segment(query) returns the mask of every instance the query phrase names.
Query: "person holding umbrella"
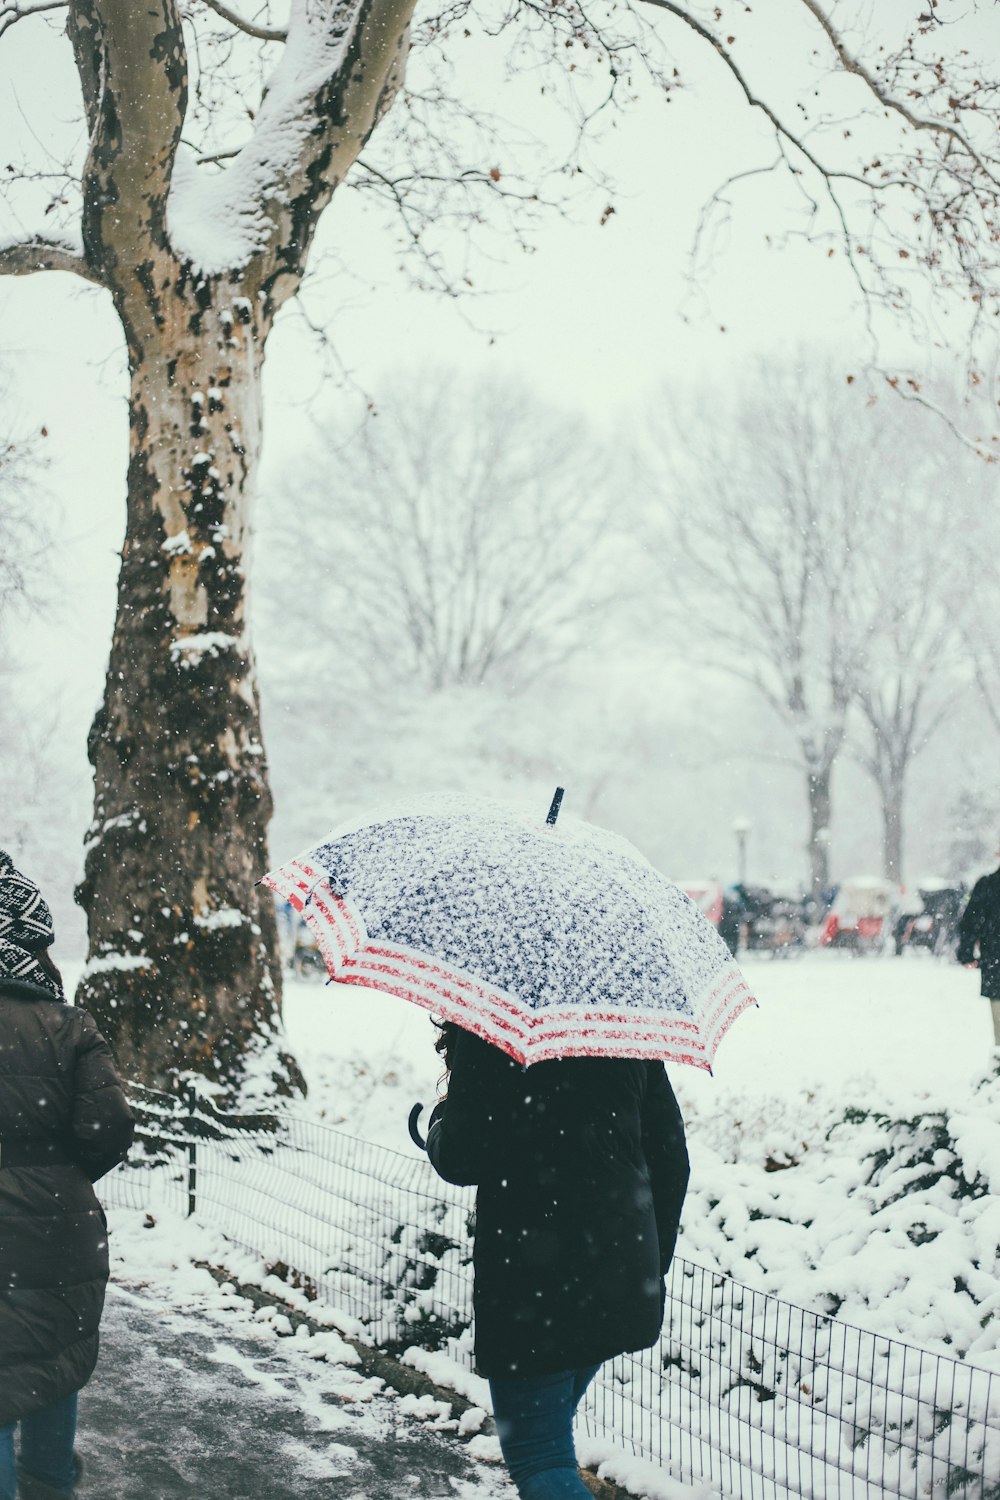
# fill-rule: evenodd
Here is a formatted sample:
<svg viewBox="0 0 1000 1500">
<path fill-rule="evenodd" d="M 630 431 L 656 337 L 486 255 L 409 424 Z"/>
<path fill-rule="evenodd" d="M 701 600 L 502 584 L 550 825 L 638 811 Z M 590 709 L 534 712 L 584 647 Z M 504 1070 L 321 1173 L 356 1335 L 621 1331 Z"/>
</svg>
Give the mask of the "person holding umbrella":
<svg viewBox="0 0 1000 1500">
<path fill-rule="evenodd" d="M 135 1128 L 106 1042 L 87 1013 L 65 1003 L 61 976 L 48 951 L 53 939 L 52 917 L 36 885 L 0 850 L 0 1500 L 50 1500 L 73 1495 L 78 1466 L 74 1452 L 77 1394 L 94 1370 L 109 1261 L 106 1222 L 91 1185 L 126 1156 Z M 20 1429 L 20 1459 L 15 1463 L 15 1434 Z"/>
<path fill-rule="evenodd" d="M 673 1255 L 689 1171 L 682 1118 L 662 1063 L 634 1058 L 578 1057 L 549 1060 L 525 1069 L 499 1048 L 451 1023 L 443 1024 L 439 1043 L 448 1071 L 447 1095 L 432 1112 L 425 1149 L 439 1175 L 451 1183 L 478 1185 L 473 1263 L 476 1366 L 489 1382 L 502 1454 L 522 1500 L 575 1500 L 588 1494 L 577 1471 L 571 1421 L 584 1392 L 603 1361 L 656 1343 L 664 1313 L 664 1279 Z"/>
<path fill-rule="evenodd" d="M 620 1353 L 651 1346 L 659 1336 L 665 1301 L 663 1280 L 673 1253 L 689 1171 L 683 1123 L 663 1065 L 669 1061 L 710 1070 L 720 1041 L 754 999 L 726 944 L 695 904 L 624 838 L 578 819 L 558 819 L 563 791 L 557 788 L 545 819 L 520 806 L 467 796 L 442 795 L 361 815 L 263 877 L 265 885 L 303 914 L 334 981 L 392 993 L 439 1016 L 449 1084 L 422 1142 L 411 1111 L 410 1132 L 447 1181 L 478 1185 L 474 1303 L 478 1367 L 491 1381 L 501 1447 L 523 1500 L 569 1500 L 586 1495 L 575 1464 L 571 1427 L 574 1411 L 601 1362 Z"/>
</svg>

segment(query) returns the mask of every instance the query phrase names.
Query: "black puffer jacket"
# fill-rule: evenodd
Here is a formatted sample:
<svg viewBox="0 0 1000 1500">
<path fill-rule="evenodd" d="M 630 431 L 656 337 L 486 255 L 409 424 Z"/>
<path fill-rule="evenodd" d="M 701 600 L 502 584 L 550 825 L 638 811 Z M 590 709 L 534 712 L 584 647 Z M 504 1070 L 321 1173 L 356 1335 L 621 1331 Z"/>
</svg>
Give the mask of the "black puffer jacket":
<svg viewBox="0 0 1000 1500">
<path fill-rule="evenodd" d="M 32 984 L 0 979 L 0 1427 L 67 1396 L 84 1385 L 94 1369 L 108 1267 L 106 1224 L 91 1184 L 124 1158 L 132 1139 L 133 1123 L 108 1047 L 91 1017 Z M 51 1150 L 52 1164 L 17 1165 L 18 1160 Z"/>
<path fill-rule="evenodd" d="M 978 959 L 981 975 L 981 993 L 992 999 L 1000 999 L 1000 869 L 980 878 L 975 884 L 960 924 L 960 938 L 957 955 L 959 962 L 970 963 Z"/>
<path fill-rule="evenodd" d="M 474 1257 L 475 1346 L 478 1369 L 486 1376 L 519 1377 L 587 1367 L 656 1342 L 663 1318 L 663 1283 L 674 1249 L 689 1170 L 682 1119 L 662 1063 L 625 1059 L 577 1058 L 537 1063 L 526 1070 L 495 1047 L 462 1030 L 455 1047 L 447 1099 L 435 1109 L 428 1135 L 427 1151 L 440 1176 L 456 1184 L 478 1184 Z"/>
</svg>

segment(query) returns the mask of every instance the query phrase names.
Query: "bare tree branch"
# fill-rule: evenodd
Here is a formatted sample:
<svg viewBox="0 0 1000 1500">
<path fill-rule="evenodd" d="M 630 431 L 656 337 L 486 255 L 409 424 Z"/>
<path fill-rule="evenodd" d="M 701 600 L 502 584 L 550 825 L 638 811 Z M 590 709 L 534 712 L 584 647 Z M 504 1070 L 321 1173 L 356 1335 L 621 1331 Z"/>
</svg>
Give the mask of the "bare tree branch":
<svg viewBox="0 0 1000 1500">
<path fill-rule="evenodd" d="M 712 47 L 738 85 L 748 105 L 764 114 L 774 129 L 779 138 L 786 141 L 799 151 L 822 177 L 843 174 L 830 174 L 806 146 L 802 136 L 783 123 L 773 108 L 753 91 L 731 52 L 715 34 L 696 17 L 672 0 L 644 0 L 644 2 L 666 11 L 679 20 Z"/>
<path fill-rule="evenodd" d="M 779 151 L 771 165 L 734 172 L 710 198 L 699 220 L 693 254 L 701 254 L 709 220 L 720 206 L 730 207 L 725 192 L 733 184 L 783 167 L 806 202 L 808 218 L 803 234 L 807 240 L 830 239 L 840 246 L 861 293 L 874 362 L 879 361 L 875 313 L 881 306 L 894 321 L 906 315 L 927 325 L 930 311 L 912 291 L 918 271 L 939 298 L 963 297 L 969 310 L 969 366 L 974 371 L 988 316 L 998 305 L 995 246 L 1000 235 L 1000 155 L 993 144 L 1000 121 L 1000 90 L 983 75 L 983 58 L 963 47 L 921 55 L 918 27 L 897 43 L 872 49 L 867 63 L 848 46 L 823 0 L 801 0 L 832 52 L 831 77 L 845 72 L 860 79 L 876 109 L 863 102 L 847 120 L 818 116 L 810 102 L 800 100 L 794 120 L 782 115 L 771 90 L 762 98 L 733 54 L 731 37 L 724 38 L 681 0 L 642 0 L 687 27 L 712 50 L 735 81 L 748 105 L 764 116 L 774 133 Z M 862 118 L 878 125 L 877 149 L 857 151 L 855 162 L 842 162 L 841 143 L 862 135 L 856 124 Z M 963 442 L 990 457 L 994 444 L 972 438 L 953 423 Z M 831 210 L 835 226 L 826 229 L 820 214 L 825 205 Z M 808 189 L 808 176 L 822 185 L 818 196 Z M 846 193 L 841 188 L 859 188 L 868 202 Z M 923 327 L 924 342 L 933 335 Z"/>
<path fill-rule="evenodd" d="M 836 28 L 817 0 L 801 0 L 822 28 L 845 71 L 861 78 L 877 101 L 887 109 L 899 115 L 911 128 L 944 136 L 970 157 L 993 186 L 1000 188 L 1000 178 L 981 156 L 966 134 L 948 122 L 919 116 L 881 85 L 868 68 L 848 50 Z M 647 4 L 666 10 L 691 29 L 714 49 L 740 87 L 748 103 L 763 112 L 779 135 L 791 142 L 823 176 L 850 176 L 857 181 L 866 180 L 853 174 L 829 173 L 805 146 L 801 134 L 784 125 L 773 109 L 752 90 L 730 51 L 712 31 L 686 9 L 672 0 L 642 0 Z"/>
<path fill-rule="evenodd" d="M 0 38 L 18 22 L 41 13 L 53 10 L 66 8 L 69 0 L 39 0 L 39 3 L 25 6 L 15 3 L 0 5 Z"/>
<path fill-rule="evenodd" d="M 262 26 L 246 19 L 220 0 L 201 0 L 204 4 L 228 23 L 251 37 L 268 42 L 285 42 L 288 35 L 287 29 Z"/>
<path fill-rule="evenodd" d="M 947 138 L 977 165 L 987 181 L 1000 189 L 1000 176 L 986 162 L 965 134 L 945 120 L 937 120 L 919 116 L 904 103 L 890 93 L 861 61 L 848 50 L 834 24 L 817 0 L 801 0 L 825 33 L 844 71 L 860 78 L 879 103 L 899 116 L 914 130 L 930 132 Z M 650 4 L 660 0 L 649 0 Z"/>
<path fill-rule="evenodd" d="M 41 239 L 36 239 L 0 247 L 0 275 L 29 275 L 40 271 L 55 270 L 67 271 L 99 285 L 103 284 L 100 278 L 81 255 L 70 247 Z"/>
<path fill-rule="evenodd" d="M 971 435 L 963 429 L 955 417 L 942 403 L 932 398 L 919 382 L 914 379 L 901 379 L 899 375 L 886 369 L 878 368 L 875 373 L 880 374 L 889 387 L 899 399 L 919 405 L 939 419 L 958 442 L 978 457 L 991 464 L 1000 462 L 1000 435 L 994 433 L 987 438 Z"/>
<path fill-rule="evenodd" d="M 995 730 L 1000 736 L 1000 690 L 997 685 L 1000 680 L 1000 670 L 988 671 L 983 654 L 976 656 L 974 668 L 977 685 L 979 688 L 983 704 Z"/>
</svg>

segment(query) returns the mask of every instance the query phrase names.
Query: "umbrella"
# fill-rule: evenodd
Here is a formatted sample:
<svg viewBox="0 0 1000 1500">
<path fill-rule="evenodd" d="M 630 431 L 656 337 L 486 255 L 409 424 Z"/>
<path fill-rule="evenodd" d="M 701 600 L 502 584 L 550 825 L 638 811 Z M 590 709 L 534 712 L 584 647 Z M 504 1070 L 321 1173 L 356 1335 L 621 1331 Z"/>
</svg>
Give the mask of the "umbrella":
<svg viewBox="0 0 1000 1500">
<path fill-rule="evenodd" d="M 558 819 L 560 788 L 545 819 L 508 804 L 452 795 L 382 810 L 339 827 L 322 843 L 267 874 L 263 883 L 299 911 L 313 932 L 333 981 L 394 993 L 492 1042 L 525 1065 L 554 1057 L 593 1056 L 660 1058 L 709 1069 L 722 1035 L 754 999 L 727 946 L 694 903 L 623 838 L 575 818 Z"/>
</svg>

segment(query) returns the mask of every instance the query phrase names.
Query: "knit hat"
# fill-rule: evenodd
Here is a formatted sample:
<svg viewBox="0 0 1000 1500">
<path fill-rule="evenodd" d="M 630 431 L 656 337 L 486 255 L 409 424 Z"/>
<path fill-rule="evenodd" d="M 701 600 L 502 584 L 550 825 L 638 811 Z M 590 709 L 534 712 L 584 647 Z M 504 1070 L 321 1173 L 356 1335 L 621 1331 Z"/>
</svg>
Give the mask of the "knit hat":
<svg viewBox="0 0 1000 1500">
<path fill-rule="evenodd" d="M 36 884 L 16 868 L 10 856 L 0 849 L 0 978 L 16 979 L 42 987 L 61 998 L 61 990 L 56 981 L 37 960 L 37 953 L 49 947 L 55 937 L 51 913 Z"/>
</svg>

